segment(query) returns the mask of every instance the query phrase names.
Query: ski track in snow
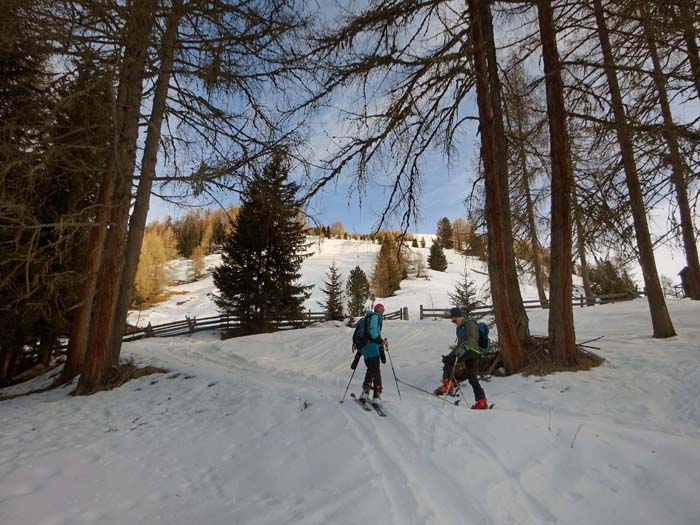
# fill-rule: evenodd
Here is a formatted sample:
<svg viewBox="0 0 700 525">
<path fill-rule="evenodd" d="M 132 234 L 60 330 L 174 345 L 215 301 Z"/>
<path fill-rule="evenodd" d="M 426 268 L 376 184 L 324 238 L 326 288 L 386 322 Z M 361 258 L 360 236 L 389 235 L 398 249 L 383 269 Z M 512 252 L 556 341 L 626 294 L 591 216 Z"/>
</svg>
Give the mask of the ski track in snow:
<svg viewBox="0 0 700 525">
<path fill-rule="evenodd" d="M 679 336 L 665 341 L 652 340 L 647 302 L 641 300 L 575 310 L 577 340 L 606 336 L 594 343 L 609 362 L 591 371 L 535 377 L 494 378 L 482 384 L 495 410 L 478 412 L 438 402 L 424 394 L 404 387 L 400 403 L 389 363 L 383 369 L 385 419 L 350 402 L 338 404 L 350 376 L 350 329 L 340 323 L 327 323 L 302 330 L 257 335 L 222 341 L 213 332 L 169 339 L 151 339 L 125 344 L 123 356 L 170 370 L 129 382 L 118 389 L 85 398 L 70 397 L 70 387 L 0 402 L 0 521 L 1 525 L 134 524 L 426 524 L 638 525 L 642 523 L 697 525 L 700 510 L 700 366 L 700 305 L 689 301 L 668 301 Z M 387 321 L 384 326 L 397 376 L 410 383 L 431 389 L 441 380 L 440 357 L 455 338 L 449 321 Z M 453 256 L 447 273 L 423 282 L 405 282 L 398 296 L 384 300 L 388 310 L 405 305 L 414 313 L 430 292 L 439 306 L 466 264 Z M 374 248 L 366 246 L 357 253 L 343 254 L 348 242 L 326 242 L 306 276 L 318 281 L 334 256 L 344 269 L 371 263 Z M 192 297 L 175 296 L 205 316 L 211 284 L 200 282 L 185 286 Z M 170 302 L 142 314 L 142 319 L 171 320 L 185 315 Z M 546 311 L 529 311 L 534 334 L 546 332 Z M 25 392 L 51 380 L 45 377 L 1 391 L 2 395 Z M 360 363 L 350 390 L 358 393 L 365 367 Z M 471 401 L 471 389 L 465 384 L 466 401 Z"/>
</svg>

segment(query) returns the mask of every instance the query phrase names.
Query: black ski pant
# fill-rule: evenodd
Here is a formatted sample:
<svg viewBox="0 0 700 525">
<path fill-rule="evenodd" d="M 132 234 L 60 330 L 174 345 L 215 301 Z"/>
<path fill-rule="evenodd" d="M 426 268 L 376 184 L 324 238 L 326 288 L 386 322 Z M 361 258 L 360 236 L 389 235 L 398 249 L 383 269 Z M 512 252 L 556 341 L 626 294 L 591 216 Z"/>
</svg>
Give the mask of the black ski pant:
<svg viewBox="0 0 700 525">
<path fill-rule="evenodd" d="M 373 388 L 375 396 L 381 394 L 382 390 L 382 383 L 380 367 L 380 357 L 373 357 L 371 358 L 366 358 L 365 363 L 367 368 L 365 378 L 363 384 L 363 391 L 368 391 Z"/>
<path fill-rule="evenodd" d="M 465 370 L 468 381 L 473 390 L 476 402 L 486 397 L 484 392 L 478 380 L 477 373 L 477 364 L 480 356 L 470 351 L 466 351 L 464 355 L 458 360 L 465 365 Z M 455 366 L 456 355 L 450 354 L 444 358 L 443 379 L 454 379 L 452 376 Z"/>
</svg>

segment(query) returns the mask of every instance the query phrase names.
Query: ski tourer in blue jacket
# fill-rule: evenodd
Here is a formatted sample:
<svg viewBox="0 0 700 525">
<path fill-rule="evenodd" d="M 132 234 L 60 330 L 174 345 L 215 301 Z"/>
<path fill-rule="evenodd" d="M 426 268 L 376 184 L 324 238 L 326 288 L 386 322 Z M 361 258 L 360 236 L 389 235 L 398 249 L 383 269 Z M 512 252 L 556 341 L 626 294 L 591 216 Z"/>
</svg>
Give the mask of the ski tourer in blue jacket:
<svg viewBox="0 0 700 525">
<path fill-rule="evenodd" d="M 382 389 L 382 383 L 380 367 L 380 361 L 386 363 L 384 346 L 388 345 L 388 341 L 382 338 L 382 316 L 384 312 L 384 306 L 380 303 L 374 306 L 374 310 L 367 312 L 369 340 L 361 349 L 367 369 L 363 384 L 361 398 L 368 399 L 370 389 L 373 389 L 373 397 L 376 402 L 380 400 Z"/>
</svg>

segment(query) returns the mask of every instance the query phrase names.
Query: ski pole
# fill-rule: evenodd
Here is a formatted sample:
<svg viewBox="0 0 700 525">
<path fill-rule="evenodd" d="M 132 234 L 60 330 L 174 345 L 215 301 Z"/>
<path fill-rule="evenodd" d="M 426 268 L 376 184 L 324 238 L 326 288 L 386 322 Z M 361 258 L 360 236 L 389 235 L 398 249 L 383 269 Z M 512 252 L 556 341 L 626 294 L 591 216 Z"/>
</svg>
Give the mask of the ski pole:
<svg viewBox="0 0 700 525">
<path fill-rule="evenodd" d="M 458 358 L 455 354 L 455 358 L 451 374 L 451 378 L 450 379 L 451 383 L 454 383 L 454 374 L 456 369 L 457 361 L 458 363 Z M 448 392 L 445 393 L 443 401 L 443 409 L 447 399 Z"/>
<path fill-rule="evenodd" d="M 395 380 L 400 401 L 402 402 L 400 391 L 398 384 L 398 380 L 395 371 L 392 360 L 391 355 L 388 349 L 388 342 L 386 343 L 387 349 L 387 353 L 389 356 L 389 360 Z"/>
<path fill-rule="evenodd" d="M 440 397 L 435 395 L 434 393 L 410 383 L 408 383 L 398 378 L 398 382 L 406 386 L 414 389 L 425 394 L 434 399 L 438 402 L 440 402 Z M 456 401 L 450 401 L 451 405 L 460 406 L 459 404 L 460 400 Z"/>
<path fill-rule="evenodd" d="M 340 401 L 341 405 L 343 403 L 348 391 L 353 378 L 356 370 L 356 367 L 354 367 L 352 372 L 351 377 L 348 383 L 343 396 L 341 400 Z"/>
</svg>

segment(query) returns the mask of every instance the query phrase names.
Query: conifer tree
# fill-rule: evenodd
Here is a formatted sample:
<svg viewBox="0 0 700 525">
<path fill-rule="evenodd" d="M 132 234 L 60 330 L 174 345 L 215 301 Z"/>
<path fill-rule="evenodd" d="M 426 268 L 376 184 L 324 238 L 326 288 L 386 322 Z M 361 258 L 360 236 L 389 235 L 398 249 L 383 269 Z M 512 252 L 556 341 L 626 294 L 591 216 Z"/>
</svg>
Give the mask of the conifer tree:
<svg viewBox="0 0 700 525">
<path fill-rule="evenodd" d="M 412 242 L 412 246 L 413 248 L 417 248 L 418 246 L 418 242 L 416 238 L 413 238 Z"/>
<path fill-rule="evenodd" d="M 364 271 L 357 265 L 350 273 L 346 286 L 346 295 L 348 298 L 348 304 L 349 314 L 354 317 L 361 316 L 364 312 L 364 306 L 370 295 L 370 284 Z"/>
<path fill-rule="evenodd" d="M 400 283 L 402 275 L 402 266 L 398 260 L 395 247 L 390 239 L 384 236 L 376 262 L 372 278 L 372 287 L 376 297 L 387 297 L 392 295 L 396 290 L 400 289 Z"/>
<path fill-rule="evenodd" d="M 344 317 L 344 312 L 342 300 L 342 276 L 337 267 L 334 260 L 326 275 L 328 280 L 324 281 L 325 287 L 320 289 L 325 296 L 325 301 L 318 301 L 319 304 L 327 315 L 329 320 L 342 320 Z"/>
<path fill-rule="evenodd" d="M 275 319 L 285 318 L 292 319 L 301 316 L 303 302 L 310 294 L 306 291 L 312 287 L 299 284 L 301 262 L 308 256 L 303 253 L 305 239 L 303 226 L 295 219 L 299 203 L 297 198 L 298 184 L 288 181 L 289 163 L 283 151 L 277 151 L 262 171 L 256 174 L 241 195 L 242 204 L 235 222 L 235 229 L 224 244 L 221 265 L 214 272 L 214 281 L 220 293 L 214 300 L 222 312 L 238 317 L 245 331 L 261 331 L 269 328 Z"/>
<path fill-rule="evenodd" d="M 442 246 L 437 240 L 431 245 L 430 252 L 428 258 L 428 265 L 430 269 L 443 272 L 447 269 L 447 262 L 446 257 L 444 253 Z"/>
<path fill-rule="evenodd" d="M 422 237 L 420 241 L 420 246 L 421 248 L 425 248 L 426 247 L 426 243 L 424 238 Z"/>
<path fill-rule="evenodd" d="M 452 249 L 454 245 L 453 236 L 453 229 L 451 224 L 448 218 L 444 217 L 438 222 L 437 229 L 437 237 L 435 242 L 439 244 L 444 248 L 448 249 Z"/>
<path fill-rule="evenodd" d="M 473 280 L 469 278 L 468 272 L 465 270 L 462 275 L 461 281 L 457 282 L 454 293 L 448 293 L 451 303 L 458 307 L 466 314 L 471 316 L 474 309 L 483 306 L 483 302 L 479 301 L 476 286 Z"/>
<path fill-rule="evenodd" d="M 628 273 L 625 263 L 620 259 L 606 260 L 602 261 L 590 270 L 590 277 L 592 290 L 597 295 L 605 295 L 630 291 L 634 289 L 634 283 Z"/>
</svg>

